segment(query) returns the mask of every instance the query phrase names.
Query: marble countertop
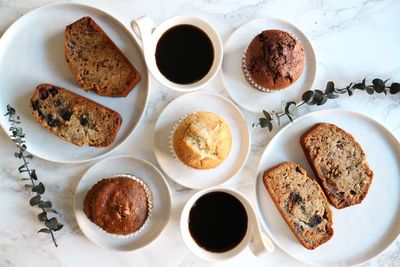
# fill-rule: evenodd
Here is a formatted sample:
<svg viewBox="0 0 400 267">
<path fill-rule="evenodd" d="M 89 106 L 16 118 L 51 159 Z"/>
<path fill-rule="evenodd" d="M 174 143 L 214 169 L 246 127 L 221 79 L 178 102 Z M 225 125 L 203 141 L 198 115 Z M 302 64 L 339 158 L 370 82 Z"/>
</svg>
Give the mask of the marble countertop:
<svg viewBox="0 0 400 267">
<path fill-rule="evenodd" d="M 311 40 L 317 56 L 317 72 L 314 88 L 324 88 L 326 81 L 332 80 L 342 87 L 353 81 L 358 81 L 364 78 L 389 77 L 394 81 L 400 81 L 400 21 L 400 1 L 376 0 L 325 1 L 319 0 L 290 1 L 268 0 L 197 0 L 146 1 L 130 0 L 100 0 L 95 1 L 72 1 L 95 6 L 112 14 L 128 27 L 131 19 L 147 14 L 157 23 L 172 15 L 189 14 L 201 16 L 216 26 L 224 42 L 235 28 L 254 18 L 272 16 L 286 20 L 298 26 Z M 36 158 L 30 163 L 37 169 L 40 179 L 46 186 L 46 195 L 60 212 L 60 219 L 65 226 L 56 236 L 59 246 L 55 248 L 48 236 L 35 233 L 41 226 L 36 217 L 36 210 L 28 205 L 29 193 L 22 187 L 17 169 L 20 164 L 19 160 L 12 157 L 16 147 L 1 129 L 0 141 L 0 266 L 218 266 L 307 266 L 290 257 L 278 248 L 268 256 L 256 259 L 248 248 L 235 258 L 219 263 L 208 263 L 191 254 L 184 244 L 179 232 L 179 216 L 185 202 L 195 191 L 183 187 L 168 179 L 172 194 L 172 211 L 170 220 L 164 232 L 151 244 L 135 252 L 123 253 L 101 249 L 88 240 L 79 229 L 73 213 L 74 191 L 82 175 L 94 162 L 72 165 L 57 164 Z M 400 140 L 400 96 L 370 95 L 358 91 L 353 97 L 344 96 L 339 99 L 330 101 L 321 107 L 301 107 L 300 114 L 319 109 L 332 108 L 342 108 L 361 112 L 379 121 Z M 147 159 L 158 166 L 152 150 L 152 130 L 156 120 L 163 108 L 180 94 L 163 87 L 152 79 L 150 91 L 150 99 L 143 120 L 124 146 L 119 147 L 112 155 L 128 154 Z M 239 174 L 225 185 L 237 188 L 254 202 L 253 183 L 253 173 L 263 150 L 279 129 L 277 126 L 271 134 L 266 129 L 250 129 L 252 141 L 250 155 L 245 166 Z M 31 0 L 0 0 L 0 36 L 17 19 L 32 9 L 50 3 L 67 1 Z M 381 255 L 362 266 L 400 266 L 400 238 Z M 211 85 L 204 89 L 228 96 L 218 75 Z M 257 121 L 257 115 L 243 110 L 249 123 Z M 6 107 L 0 107 L 0 113 L 4 115 Z"/>
</svg>

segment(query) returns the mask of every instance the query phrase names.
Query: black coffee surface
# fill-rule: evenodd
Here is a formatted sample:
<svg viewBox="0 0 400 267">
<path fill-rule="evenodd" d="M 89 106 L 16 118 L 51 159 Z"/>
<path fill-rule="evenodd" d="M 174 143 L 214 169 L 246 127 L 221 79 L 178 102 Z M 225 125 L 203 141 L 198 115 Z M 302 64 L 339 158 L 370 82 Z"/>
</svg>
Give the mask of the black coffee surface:
<svg viewBox="0 0 400 267">
<path fill-rule="evenodd" d="M 183 24 L 174 27 L 165 32 L 158 41 L 156 49 L 156 63 L 159 70 L 168 80 L 180 84 L 189 84 L 194 83 L 202 79 L 209 71 L 213 63 L 214 55 L 213 44 L 205 32 L 195 26 Z"/>
<path fill-rule="evenodd" d="M 241 242 L 245 235 L 247 230 L 248 219 L 246 211 L 242 203 L 229 193 L 221 192 L 211 192 L 199 198 L 190 210 L 189 219 L 189 230 L 193 238 L 198 245 L 211 252 L 225 252 L 235 247 Z"/>
</svg>

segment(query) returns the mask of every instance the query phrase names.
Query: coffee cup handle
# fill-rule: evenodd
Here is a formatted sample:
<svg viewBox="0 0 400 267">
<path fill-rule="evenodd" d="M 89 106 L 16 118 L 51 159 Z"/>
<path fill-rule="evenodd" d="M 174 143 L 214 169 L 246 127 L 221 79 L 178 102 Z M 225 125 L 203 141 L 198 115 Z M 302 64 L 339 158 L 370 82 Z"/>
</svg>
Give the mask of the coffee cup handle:
<svg viewBox="0 0 400 267">
<path fill-rule="evenodd" d="M 148 44 L 151 40 L 151 34 L 153 33 L 154 29 L 154 23 L 150 17 L 145 15 L 133 20 L 132 20 L 130 24 L 133 32 L 132 36 L 141 48 L 145 56 L 145 51 L 146 47 L 149 47 Z"/>
<path fill-rule="evenodd" d="M 253 254 L 258 257 L 274 251 L 274 245 L 270 238 L 262 231 L 258 218 L 254 211 L 253 216 L 254 221 L 253 226 L 254 227 L 252 236 L 250 240 L 249 247 Z"/>
</svg>

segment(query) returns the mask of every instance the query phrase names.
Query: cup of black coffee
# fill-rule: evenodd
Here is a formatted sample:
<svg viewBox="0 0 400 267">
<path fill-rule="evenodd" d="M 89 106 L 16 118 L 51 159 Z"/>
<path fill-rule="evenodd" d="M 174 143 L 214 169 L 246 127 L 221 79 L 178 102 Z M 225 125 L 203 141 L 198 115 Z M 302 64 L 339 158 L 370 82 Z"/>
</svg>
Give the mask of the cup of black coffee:
<svg viewBox="0 0 400 267">
<path fill-rule="evenodd" d="M 223 49 L 222 42 L 216 30 L 208 23 L 201 18 L 190 16 L 178 16 L 167 19 L 156 27 L 152 21 L 148 16 L 143 16 L 131 22 L 134 37 L 142 47 L 145 60 L 148 68 L 154 77 L 162 84 L 172 89 L 186 92 L 198 89 L 206 85 L 215 77 L 221 66 L 223 54 Z"/>
<path fill-rule="evenodd" d="M 258 256 L 265 253 L 273 250 L 273 244 L 263 233 L 262 242 L 260 237 L 258 220 L 254 210 L 248 199 L 242 194 L 236 190 L 224 188 L 214 188 L 202 190 L 198 192 L 190 198 L 183 209 L 181 216 L 180 225 L 182 237 L 185 243 L 192 253 L 205 260 L 212 261 L 216 261 L 228 259 L 240 253 L 243 249 L 249 245 L 254 254 Z"/>
</svg>

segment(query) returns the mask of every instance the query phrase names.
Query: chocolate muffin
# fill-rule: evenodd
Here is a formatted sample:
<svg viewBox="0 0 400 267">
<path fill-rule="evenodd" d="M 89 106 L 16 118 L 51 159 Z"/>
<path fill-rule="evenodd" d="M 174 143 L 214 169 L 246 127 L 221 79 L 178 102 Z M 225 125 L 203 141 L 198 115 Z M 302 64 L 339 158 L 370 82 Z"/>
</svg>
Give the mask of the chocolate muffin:
<svg viewBox="0 0 400 267">
<path fill-rule="evenodd" d="M 137 231 L 143 226 L 150 215 L 152 203 L 151 198 L 151 193 L 145 184 L 139 179 L 130 175 L 118 175 L 109 178 L 100 180 L 86 194 L 83 205 L 85 215 L 95 224 L 107 232 L 112 234 L 121 235 L 128 235 Z"/>
<path fill-rule="evenodd" d="M 279 30 L 266 30 L 257 35 L 251 42 L 248 47 L 243 58 L 242 67 L 246 79 L 252 86 L 261 91 L 270 92 L 286 88 L 294 83 L 302 74 L 304 67 L 305 55 L 303 46 L 292 36 L 287 32 Z"/>
<path fill-rule="evenodd" d="M 228 125 L 221 117 L 214 113 L 201 111 L 192 113 L 183 118 L 174 131 L 171 137 L 172 147 L 177 157 L 187 166 L 197 169 L 208 169 L 216 167 L 226 159 L 231 149 L 232 143 L 231 131 Z"/>
</svg>

